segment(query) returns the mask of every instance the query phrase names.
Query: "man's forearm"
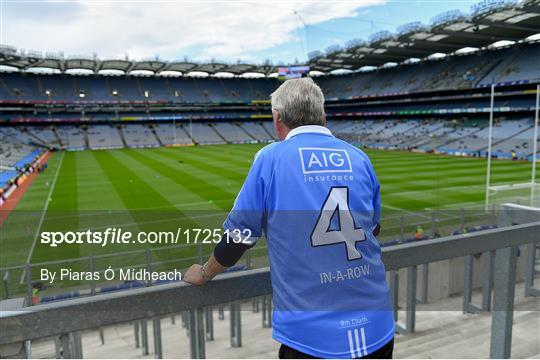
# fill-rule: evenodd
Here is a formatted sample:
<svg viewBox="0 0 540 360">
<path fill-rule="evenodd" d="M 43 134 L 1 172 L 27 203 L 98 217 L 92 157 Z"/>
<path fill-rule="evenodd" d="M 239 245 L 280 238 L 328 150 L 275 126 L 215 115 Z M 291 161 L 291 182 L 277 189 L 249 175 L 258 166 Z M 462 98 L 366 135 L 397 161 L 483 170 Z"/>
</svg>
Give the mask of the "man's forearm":
<svg viewBox="0 0 540 360">
<path fill-rule="evenodd" d="M 223 236 L 220 242 L 214 247 L 213 255 L 216 261 L 223 266 L 228 267 L 235 265 L 238 261 L 248 249 L 254 246 L 254 242 L 253 244 L 235 241 L 233 239 Z"/>
<path fill-rule="evenodd" d="M 211 279 L 228 268 L 234 265 L 249 248 L 254 245 L 233 242 L 229 239 L 224 237 L 215 248 L 209 259 L 203 268 L 203 274 L 206 278 Z"/>
<path fill-rule="evenodd" d="M 211 279 L 215 277 L 217 275 L 226 270 L 227 268 L 228 267 L 224 266 L 218 262 L 213 254 L 212 254 L 208 260 L 203 266 L 203 274 L 207 279 Z"/>
</svg>

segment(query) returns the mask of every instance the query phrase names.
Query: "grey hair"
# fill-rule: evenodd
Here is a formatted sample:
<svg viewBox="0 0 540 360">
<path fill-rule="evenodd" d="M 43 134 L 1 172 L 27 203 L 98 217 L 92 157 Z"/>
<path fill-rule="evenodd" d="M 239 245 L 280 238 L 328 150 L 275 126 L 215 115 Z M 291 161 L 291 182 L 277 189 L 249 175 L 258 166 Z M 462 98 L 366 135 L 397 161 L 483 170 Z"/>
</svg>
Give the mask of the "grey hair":
<svg viewBox="0 0 540 360">
<path fill-rule="evenodd" d="M 272 109 L 278 111 L 281 121 L 290 129 L 305 125 L 324 125 L 325 114 L 324 107 L 324 96 L 322 91 L 318 85 L 310 78 L 302 78 L 298 79 L 291 79 L 286 81 L 275 91 L 271 95 L 271 105 Z"/>
</svg>

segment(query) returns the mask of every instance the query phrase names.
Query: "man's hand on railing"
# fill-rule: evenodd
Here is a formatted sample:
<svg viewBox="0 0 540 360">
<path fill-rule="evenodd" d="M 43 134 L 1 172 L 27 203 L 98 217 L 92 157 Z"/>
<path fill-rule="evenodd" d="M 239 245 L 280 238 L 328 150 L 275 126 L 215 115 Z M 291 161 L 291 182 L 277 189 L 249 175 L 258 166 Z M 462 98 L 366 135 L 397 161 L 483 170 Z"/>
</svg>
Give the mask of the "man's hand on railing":
<svg viewBox="0 0 540 360">
<path fill-rule="evenodd" d="M 208 262 L 203 265 L 195 264 L 191 266 L 184 274 L 183 279 L 186 282 L 194 285 L 201 286 L 205 284 L 227 268 L 219 263 L 215 258 L 213 254 L 209 259 Z"/>
<path fill-rule="evenodd" d="M 203 285 L 208 281 L 211 279 L 206 279 L 203 275 L 203 270 L 201 265 L 199 264 L 194 264 L 184 273 L 183 280 L 188 283 L 199 286 Z"/>
</svg>

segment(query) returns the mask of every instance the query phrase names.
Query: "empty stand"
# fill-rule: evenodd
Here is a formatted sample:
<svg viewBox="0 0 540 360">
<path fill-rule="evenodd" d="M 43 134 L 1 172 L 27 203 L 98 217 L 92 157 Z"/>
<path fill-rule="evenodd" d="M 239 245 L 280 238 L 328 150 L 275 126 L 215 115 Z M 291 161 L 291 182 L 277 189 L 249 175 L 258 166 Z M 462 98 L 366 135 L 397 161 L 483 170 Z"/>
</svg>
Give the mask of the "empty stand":
<svg viewBox="0 0 540 360">
<path fill-rule="evenodd" d="M 88 127 L 87 134 L 88 132 L 89 147 L 92 149 L 120 148 L 124 147 L 124 146 L 117 128 L 115 126 L 107 125 L 93 125 Z"/>
<path fill-rule="evenodd" d="M 77 150 L 81 150 L 87 148 L 84 130 L 82 128 L 75 126 L 65 125 L 67 126 L 61 126 L 57 128 L 57 132 L 59 136 L 60 140 L 62 144 L 66 149 Z"/>
<path fill-rule="evenodd" d="M 190 134 L 193 139 L 193 141 L 199 144 L 222 144 L 226 141 L 221 137 L 219 135 L 209 124 L 203 123 L 193 123 L 190 125 L 186 125 L 185 130 Z"/>
<path fill-rule="evenodd" d="M 254 138 L 249 135 L 249 134 L 236 124 L 230 123 L 221 122 L 213 125 L 214 129 L 218 132 L 225 141 L 233 143 L 242 143 L 254 141 Z"/>
<path fill-rule="evenodd" d="M 263 127 L 269 135 L 270 136 L 275 139 L 277 140 L 277 137 L 275 136 L 275 132 L 273 123 L 271 122 L 263 122 L 262 125 Z"/>
<path fill-rule="evenodd" d="M 137 124 L 130 124 L 132 125 L 122 127 L 121 130 L 123 133 L 124 139 L 128 147 L 156 147 L 160 145 L 155 135 L 152 131 L 147 125 Z"/>
<path fill-rule="evenodd" d="M 101 101 L 136 101 L 151 100 L 193 103 L 224 103 L 239 102 L 248 103 L 254 100 L 269 99 L 270 94 L 281 84 L 276 78 L 248 79 L 231 78 L 151 77 L 123 76 L 72 76 L 63 74 L 45 75 L 2 73 L 0 77 L 0 95 L 2 99 L 20 100 Z M 433 90 L 471 88 L 497 83 L 517 81 L 532 81 L 540 79 L 540 43 L 531 43 L 493 50 L 485 50 L 474 54 L 455 55 L 439 60 L 427 60 L 412 64 L 403 64 L 395 67 L 366 72 L 357 72 L 345 75 L 331 75 L 318 77 L 314 80 L 321 86 L 328 99 L 348 98 L 365 95 L 406 93 Z M 84 92 L 84 98 L 79 97 Z"/>
<path fill-rule="evenodd" d="M 268 133 L 260 123 L 252 122 L 243 122 L 245 123 L 241 123 L 237 126 L 240 126 L 247 133 L 252 137 L 258 141 L 262 141 L 262 142 L 274 140 L 272 136 Z"/>
<path fill-rule="evenodd" d="M 175 144 L 180 145 L 184 145 L 193 144 L 193 141 L 185 131 L 183 127 L 177 124 L 169 123 L 160 123 L 153 126 L 157 136 L 164 145 L 173 145 Z"/>
</svg>

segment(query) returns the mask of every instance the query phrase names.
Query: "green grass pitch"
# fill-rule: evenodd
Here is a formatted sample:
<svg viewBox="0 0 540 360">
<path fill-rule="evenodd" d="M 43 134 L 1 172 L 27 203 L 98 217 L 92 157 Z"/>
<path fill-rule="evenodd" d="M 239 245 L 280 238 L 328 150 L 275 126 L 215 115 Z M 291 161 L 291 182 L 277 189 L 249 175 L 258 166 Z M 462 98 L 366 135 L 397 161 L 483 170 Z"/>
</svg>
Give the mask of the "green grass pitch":
<svg viewBox="0 0 540 360">
<path fill-rule="evenodd" d="M 135 244 L 131 246 L 118 245 L 103 247 L 92 245 L 65 245 L 52 249 L 35 240 L 37 230 L 73 230 L 104 227 L 116 224 L 127 230 L 160 230 L 175 229 L 180 226 L 220 226 L 244 180 L 254 155 L 264 145 L 260 144 L 242 145 L 217 145 L 175 148 L 132 149 L 54 153 L 49 161 L 47 170 L 38 176 L 14 211 L 0 229 L 0 268 L 50 261 L 80 269 L 89 267 L 87 263 L 75 259 L 97 256 L 95 266 L 102 269 L 112 264 L 119 267 L 134 264 L 144 266 L 147 254 L 132 250 L 145 249 L 148 245 Z M 380 180 L 383 208 L 383 232 L 386 238 L 395 237 L 399 232 L 395 221 L 401 215 L 413 217 L 412 213 L 423 212 L 419 217 L 429 219 L 428 209 L 445 209 L 447 217 L 455 219 L 450 208 L 470 207 L 484 202 L 486 160 L 392 151 L 367 150 Z M 493 161 L 492 183 L 521 183 L 530 181 L 531 163 Z M 184 267 L 197 260 L 199 255 L 195 247 L 161 248 L 151 254 L 153 261 L 168 267 Z M 10 282 L 18 283 L 17 271 L 13 269 Z M 124 253 L 103 258 L 98 255 Z M 408 227 L 406 231 L 410 233 L 415 229 Z M 264 254 L 264 245 L 258 253 Z"/>
</svg>

